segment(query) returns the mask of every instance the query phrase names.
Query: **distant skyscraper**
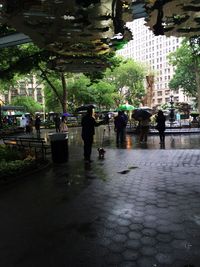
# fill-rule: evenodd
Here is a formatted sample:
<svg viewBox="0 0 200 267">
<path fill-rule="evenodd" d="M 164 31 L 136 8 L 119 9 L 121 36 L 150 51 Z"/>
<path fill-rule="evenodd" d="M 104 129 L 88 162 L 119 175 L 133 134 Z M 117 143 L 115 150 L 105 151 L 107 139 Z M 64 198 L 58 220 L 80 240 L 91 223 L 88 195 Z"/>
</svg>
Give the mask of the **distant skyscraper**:
<svg viewBox="0 0 200 267">
<path fill-rule="evenodd" d="M 175 51 L 179 47 L 182 40 L 181 38 L 161 36 L 155 36 L 152 31 L 149 30 L 147 26 L 144 25 L 145 22 L 143 18 L 141 19 L 137 19 L 132 22 L 127 23 L 127 27 L 131 29 L 133 35 L 133 39 L 122 49 L 117 51 L 118 55 L 128 58 L 132 58 L 137 61 L 141 62 L 146 65 L 150 72 L 155 74 L 152 102 L 152 106 L 154 106 L 170 102 L 170 95 L 173 94 L 175 102 L 184 102 L 188 101 L 188 97 L 183 94 L 182 90 L 179 90 L 179 92 L 173 92 L 169 89 L 168 84 L 170 80 L 173 76 L 174 70 L 173 66 L 168 64 L 167 55 L 171 52 Z"/>
</svg>

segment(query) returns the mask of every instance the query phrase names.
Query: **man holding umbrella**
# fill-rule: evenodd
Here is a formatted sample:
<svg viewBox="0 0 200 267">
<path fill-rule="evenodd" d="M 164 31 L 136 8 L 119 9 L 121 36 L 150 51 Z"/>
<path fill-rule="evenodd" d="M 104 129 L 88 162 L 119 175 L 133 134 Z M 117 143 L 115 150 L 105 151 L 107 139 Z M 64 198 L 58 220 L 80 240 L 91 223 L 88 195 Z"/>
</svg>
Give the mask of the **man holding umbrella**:
<svg viewBox="0 0 200 267">
<path fill-rule="evenodd" d="M 136 109 L 133 114 L 133 118 L 139 121 L 139 142 L 144 143 L 142 142 L 147 142 L 147 138 L 149 130 L 150 122 L 151 113 L 144 109 Z"/>
<path fill-rule="evenodd" d="M 82 138 L 84 142 L 84 159 L 86 163 L 88 163 L 92 162 L 91 158 L 92 147 L 93 141 L 93 137 L 95 133 L 95 127 L 99 126 L 107 122 L 105 120 L 98 122 L 97 123 L 93 116 L 93 107 L 92 105 L 87 107 L 87 111 L 85 116 L 83 117 L 81 122 L 82 128 Z"/>
</svg>

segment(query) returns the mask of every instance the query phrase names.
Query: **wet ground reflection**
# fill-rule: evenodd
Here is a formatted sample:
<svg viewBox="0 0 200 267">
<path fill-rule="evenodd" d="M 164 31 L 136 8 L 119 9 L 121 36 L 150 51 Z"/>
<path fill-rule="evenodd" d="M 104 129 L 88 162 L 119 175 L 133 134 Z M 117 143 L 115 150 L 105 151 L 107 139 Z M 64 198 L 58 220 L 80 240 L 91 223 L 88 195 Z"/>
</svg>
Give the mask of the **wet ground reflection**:
<svg viewBox="0 0 200 267">
<path fill-rule="evenodd" d="M 141 144 L 138 142 L 138 138 L 135 134 L 131 134 L 127 133 L 126 138 L 126 142 L 118 148 L 125 149 L 181 149 L 198 149 L 200 146 L 200 133 L 194 134 L 166 134 L 165 146 L 160 146 L 159 141 L 159 135 L 148 135 L 148 143 Z M 100 147 L 102 146 L 106 148 L 116 148 L 115 135 L 113 128 L 109 131 L 108 128 L 102 127 L 98 127 L 95 134 L 94 139 L 94 147 Z M 82 147 L 83 143 L 81 137 L 81 127 L 77 127 L 73 128 L 69 128 L 69 134 L 68 138 L 69 146 L 78 146 Z M 54 132 L 54 130 L 49 131 L 47 130 L 43 130 L 42 135 L 48 139 L 48 132 Z M 103 132 L 105 133 L 104 136 Z M 104 131 L 105 128 L 105 132 Z"/>
</svg>

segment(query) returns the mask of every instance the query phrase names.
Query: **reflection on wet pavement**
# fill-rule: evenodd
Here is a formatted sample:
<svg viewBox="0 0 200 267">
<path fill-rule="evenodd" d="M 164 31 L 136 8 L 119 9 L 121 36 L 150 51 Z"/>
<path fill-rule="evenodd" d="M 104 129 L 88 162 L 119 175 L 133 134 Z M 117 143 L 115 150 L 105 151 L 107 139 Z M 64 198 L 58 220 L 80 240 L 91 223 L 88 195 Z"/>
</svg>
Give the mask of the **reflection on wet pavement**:
<svg viewBox="0 0 200 267">
<path fill-rule="evenodd" d="M 158 134 L 154 135 L 149 135 L 147 143 L 140 144 L 138 141 L 138 137 L 134 134 L 128 133 L 126 135 L 126 141 L 123 145 L 119 146 L 119 149 L 176 149 L 198 149 L 200 146 L 200 133 L 182 134 L 167 134 L 165 140 L 165 146 L 159 145 L 159 138 Z M 97 127 L 94 138 L 94 147 L 99 147 L 103 146 L 105 148 L 116 148 L 115 133 L 112 128 L 110 132 L 106 127 Z M 68 141 L 70 146 L 80 146 L 81 150 L 83 145 L 81 137 L 81 127 L 76 127 L 74 128 L 69 128 L 69 137 Z M 48 140 L 48 130 L 43 130 L 43 134 Z M 105 128 L 104 141 L 103 138 L 103 132 Z M 103 140 L 103 145 L 102 143 Z M 82 154 L 82 149 L 81 152 Z"/>
</svg>

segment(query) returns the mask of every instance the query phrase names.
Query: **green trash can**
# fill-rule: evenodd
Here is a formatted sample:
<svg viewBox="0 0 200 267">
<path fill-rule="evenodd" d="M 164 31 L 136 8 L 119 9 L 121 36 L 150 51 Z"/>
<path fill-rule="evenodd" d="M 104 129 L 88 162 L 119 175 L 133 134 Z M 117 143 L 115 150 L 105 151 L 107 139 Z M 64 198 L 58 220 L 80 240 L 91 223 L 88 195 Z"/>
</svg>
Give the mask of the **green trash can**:
<svg viewBox="0 0 200 267">
<path fill-rule="evenodd" d="M 50 141 L 51 145 L 52 161 L 55 163 L 63 163 L 68 161 L 68 133 L 50 133 L 49 136 Z"/>
</svg>

